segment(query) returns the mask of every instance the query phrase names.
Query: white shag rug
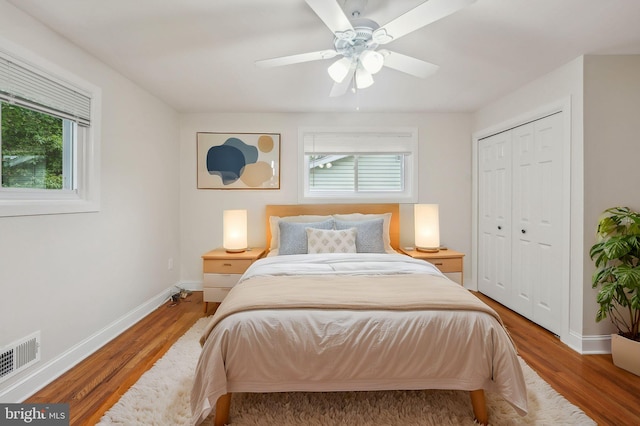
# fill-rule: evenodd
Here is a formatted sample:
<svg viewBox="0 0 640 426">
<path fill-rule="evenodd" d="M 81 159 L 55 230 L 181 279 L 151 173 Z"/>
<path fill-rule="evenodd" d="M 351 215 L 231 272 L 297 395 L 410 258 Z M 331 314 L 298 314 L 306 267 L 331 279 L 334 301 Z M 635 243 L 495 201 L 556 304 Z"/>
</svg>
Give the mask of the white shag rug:
<svg viewBox="0 0 640 426">
<path fill-rule="evenodd" d="M 468 391 L 414 391 L 309 393 L 233 394 L 230 415 L 231 426 L 280 425 L 403 425 L 474 425 L 473 415 Z M 101 419 L 98 425 L 146 425 L 168 426 L 189 425 L 191 416 L 189 401 L 192 379 L 200 351 L 199 338 L 209 318 L 202 318 L 183 336 L 178 340 L 156 364 L 139 379 Z M 528 390 L 529 414 L 524 417 L 519 416 L 511 406 L 499 396 L 486 392 L 486 399 L 491 425 L 596 425 L 590 418 L 554 390 L 520 358 Z M 202 425 L 213 425 L 211 416 Z"/>
</svg>

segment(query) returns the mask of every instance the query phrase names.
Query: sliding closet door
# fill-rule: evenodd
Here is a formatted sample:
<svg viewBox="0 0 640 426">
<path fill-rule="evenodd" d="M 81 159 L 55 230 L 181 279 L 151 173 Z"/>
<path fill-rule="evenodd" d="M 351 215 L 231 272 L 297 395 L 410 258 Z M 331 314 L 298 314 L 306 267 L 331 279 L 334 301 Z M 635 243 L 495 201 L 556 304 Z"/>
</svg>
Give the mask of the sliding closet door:
<svg viewBox="0 0 640 426">
<path fill-rule="evenodd" d="M 511 170 L 512 165 L 511 144 L 511 132 L 504 132 L 479 141 L 478 155 L 479 159 L 479 244 L 478 286 L 481 292 L 501 303 L 508 304 L 511 293 L 511 192 L 512 183 Z"/>
<path fill-rule="evenodd" d="M 513 160 L 513 226 L 512 243 L 513 293 L 512 308 L 542 326 L 558 334 L 560 330 L 560 323 L 562 232 L 561 226 L 562 198 L 562 152 L 561 148 L 562 134 L 562 115 L 559 113 L 516 128 L 512 130 Z"/>
</svg>

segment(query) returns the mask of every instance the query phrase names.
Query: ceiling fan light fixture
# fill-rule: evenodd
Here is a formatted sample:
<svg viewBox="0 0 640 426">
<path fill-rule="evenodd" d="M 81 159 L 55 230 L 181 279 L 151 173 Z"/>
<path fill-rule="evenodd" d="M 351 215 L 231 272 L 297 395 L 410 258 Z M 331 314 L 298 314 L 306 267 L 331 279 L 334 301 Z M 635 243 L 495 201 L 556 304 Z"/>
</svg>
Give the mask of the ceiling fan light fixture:
<svg viewBox="0 0 640 426">
<path fill-rule="evenodd" d="M 382 27 L 373 20 L 361 17 L 368 0 L 304 0 L 334 35 L 333 49 L 305 53 L 257 61 L 256 65 L 262 67 L 273 67 L 340 57 L 326 69 L 334 82 L 329 97 L 343 96 L 348 90 L 356 91 L 370 86 L 374 83 L 373 76 L 384 66 L 420 78 L 425 78 L 437 71 L 438 66 L 400 53 L 392 53 L 384 49 L 377 50 L 379 46 L 386 44 L 452 14 L 478 0 L 421 0 L 420 4 L 388 22 Z"/>
<path fill-rule="evenodd" d="M 358 89 L 363 89 L 371 86 L 374 82 L 373 75 L 361 66 L 359 66 L 356 71 L 355 75 L 355 79 L 356 85 Z"/>
<path fill-rule="evenodd" d="M 371 50 L 365 50 L 360 56 L 360 62 L 363 68 L 371 74 L 375 74 L 381 70 L 384 64 L 384 56 L 378 52 Z"/>
<path fill-rule="evenodd" d="M 330 76 L 334 82 L 338 83 L 342 83 L 347 76 L 351 68 L 352 58 L 344 57 L 334 62 L 327 70 Z"/>
</svg>

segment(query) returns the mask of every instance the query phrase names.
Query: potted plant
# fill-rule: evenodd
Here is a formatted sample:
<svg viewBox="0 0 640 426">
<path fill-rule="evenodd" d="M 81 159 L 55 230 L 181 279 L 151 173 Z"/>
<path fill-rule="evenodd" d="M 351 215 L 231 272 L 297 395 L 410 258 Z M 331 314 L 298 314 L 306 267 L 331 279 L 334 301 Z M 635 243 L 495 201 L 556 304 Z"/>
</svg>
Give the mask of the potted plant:
<svg viewBox="0 0 640 426">
<path fill-rule="evenodd" d="M 598 224 L 597 241 L 590 249 L 590 258 L 595 261 L 596 270 L 592 278 L 592 288 L 598 288 L 597 301 L 600 307 L 596 315 L 597 322 L 609 317 L 619 332 L 612 335 L 612 353 L 614 364 L 640 376 L 640 214 L 626 207 L 616 207 L 605 210 Z M 629 354 L 620 353 L 628 348 L 637 352 Z"/>
</svg>

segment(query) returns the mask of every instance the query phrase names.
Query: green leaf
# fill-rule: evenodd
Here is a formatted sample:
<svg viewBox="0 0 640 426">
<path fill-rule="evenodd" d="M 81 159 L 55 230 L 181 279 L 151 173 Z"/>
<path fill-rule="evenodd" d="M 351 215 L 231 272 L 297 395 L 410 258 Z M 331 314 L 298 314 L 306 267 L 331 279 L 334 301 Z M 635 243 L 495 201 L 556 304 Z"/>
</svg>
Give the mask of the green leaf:
<svg viewBox="0 0 640 426">
<path fill-rule="evenodd" d="M 640 310 L 640 292 L 636 292 L 631 299 L 631 303 L 630 304 L 632 309 L 636 310 Z"/>
<path fill-rule="evenodd" d="M 614 233 L 617 227 L 617 222 L 610 217 L 605 217 L 600 220 L 600 221 L 598 225 L 598 229 L 597 233 L 603 236 L 605 236 Z"/>
<path fill-rule="evenodd" d="M 606 256 L 609 260 L 616 259 L 620 258 L 626 255 L 631 251 L 631 247 L 628 242 L 626 238 L 622 236 L 618 236 L 616 237 L 612 237 L 604 243 L 603 251 Z"/>
<path fill-rule="evenodd" d="M 617 294 L 617 290 L 618 284 L 615 282 L 609 282 L 611 283 L 604 284 L 600 290 L 597 295 L 596 301 L 602 306 L 603 305 L 611 304 L 611 303 L 615 298 Z"/>
<path fill-rule="evenodd" d="M 598 242 L 592 246 L 589 253 L 592 260 L 603 252 L 604 244 L 603 242 Z"/>
<path fill-rule="evenodd" d="M 620 285 L 624 287 L 629 289 L 636 290 L 640 289 L 640 268 L 634 268 L 630 266 L 626 265 L 621 265 L 613 270 L 613 274 Z"/>
<path fill-rule="evenodd" d="M 596 322 L 599 322 L 607 318 L 607 311 L 602 309 L 599 309 L 596 315 Z"/>
<path fill-rule="evenodd" d="M 592 278 L 592 283 L 593 287 L 597 286 L 598 284 L 610 282 L 614 279 L 613 267 L 608 267 L 597 270 L 594 274 Z"/>
</svg>

